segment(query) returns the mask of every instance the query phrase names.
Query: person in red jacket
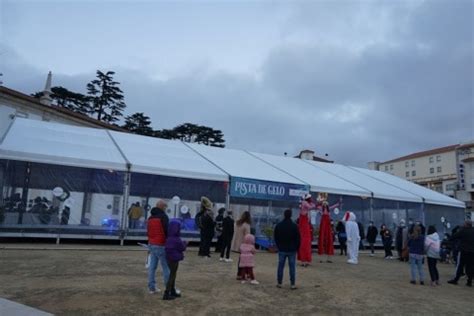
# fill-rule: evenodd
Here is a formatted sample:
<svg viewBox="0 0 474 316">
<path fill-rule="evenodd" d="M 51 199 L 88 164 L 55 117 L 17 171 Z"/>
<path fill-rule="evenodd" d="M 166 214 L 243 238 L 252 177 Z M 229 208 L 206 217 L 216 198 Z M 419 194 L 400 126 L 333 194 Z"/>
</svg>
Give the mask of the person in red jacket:
<svg viewBox="0 0 474 316">
<path fill-rule="evenodd" d="M 148 283 L 149 293 L 153 294 L 160 291 L 156 286 L 155 275 L 158 264 L 161 260 L 161 264 L 163 271 L 163 279 L 165 288 L 169 278 L 170 272 L 167 262 L 165 248 L 165 244 L 167 236 L 169 219 L 165 212 L 167 205 L 163 200 L 158 200 L 155 207 L 151 210 L 151 216 L 148 220 L 147 227 L 148 245 L 150 253 L 150 262 L 148 272 Z"/>
</svg>

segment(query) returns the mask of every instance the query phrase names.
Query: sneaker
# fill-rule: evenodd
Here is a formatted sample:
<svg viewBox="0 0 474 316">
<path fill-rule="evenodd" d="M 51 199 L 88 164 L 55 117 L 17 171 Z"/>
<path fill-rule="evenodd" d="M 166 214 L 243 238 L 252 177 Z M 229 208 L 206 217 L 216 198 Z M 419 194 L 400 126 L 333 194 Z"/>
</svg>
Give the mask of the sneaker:
<svg viewBox="0 0 474 316">
<path fill-rule="evenodd" d="M 172 296 L 170 292 L 166 291 L 165 291 L 163 296 L 163 300 L 174 300 L 175 298 L 176 297 Z"/>
<path fill-rule="evenodd" d="M 420 281 L 420 285 L 424 285 L 424 281 Z"/>
<path fill-rule="evenodd" d="M 296 290 L 297 289 L 296 285 L 291 285 L 291 290 Z"/>
<path fill-rule="evenodd" d="M 450 284 L 457 285 L 458 284 L 457 280 L 453 279 L 449 280 L 446 282 Z"/>
<path fill-rule="evenodd" d="M 247 281 L 246 280 L 242 280 L 241 283 L 241 284 L 245 284 Z"/>
<path fill-rule="evenodd" d="M 224 262 L 230 263 L 228 262 L 232 262 L 234 261 L 230 258 L 228 258 L 224 260 L 226 261 Z"/>
<path fill-rule="evenodd" d="M 410 281 L 410 284 L 416 285 L 416 281 L 412 281 L 414 280 Z"/>
<path fill-rule="evenodd" d="M 149 294 L 154 295 L 152 294 L 156 294 L 156 290 L 149 290 Z"/>
<path fill-rule="evenodd" d="M 282 287 L 282 285 L 281 284 L 277 284 L 276 287 L 281 289 Z"/>
<path fill-rule="evenodd" d="M 221 261 L 221 262 L 225 260 L 223 257 L 220 257 L 219 261 Z"/>
<path fill-rule="evenodd" d="M 472 281 L 470 282 L 469 280 L 466 284 L 466 286 L 471 287 L 472 287 Z"/>
<path fill-rule="evenodd" d="M 375 255 L 371 253 L 370 256 L 370 257 L 374 257 Z"/>
<path fill-rule="evenodd" d="M 180 291 L 179 293 L 176 289 L 172 289 L 170 293 L 170 295 L 176 298 L 182 297 L 181 296 Z"/>
<path fill-rule="evenodd" d="M 256 280 L 252 280 L 251 279 L 250 284 L 256 285 L 261 284 Z"/>
</svg>

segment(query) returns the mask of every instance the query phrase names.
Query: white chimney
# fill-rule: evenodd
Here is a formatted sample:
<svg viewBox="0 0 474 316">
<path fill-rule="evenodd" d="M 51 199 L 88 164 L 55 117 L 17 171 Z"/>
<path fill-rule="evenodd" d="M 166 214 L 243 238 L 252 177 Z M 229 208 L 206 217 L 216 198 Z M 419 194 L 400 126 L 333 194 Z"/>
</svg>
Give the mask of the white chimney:
<svg viewBox="0 0 474 316">
<path fill-rule="evenodd" d="M 51 70 L 48 74 L 47 79 L 44 90 L 43 89 L 43 94 L 40 98 L 40 102 L 45 105 L 50 106 L 51 106 L 51 103 L 52 99 L 50 95 L 52 94 L 51 87 L 52 75 Z"/>
</svg>

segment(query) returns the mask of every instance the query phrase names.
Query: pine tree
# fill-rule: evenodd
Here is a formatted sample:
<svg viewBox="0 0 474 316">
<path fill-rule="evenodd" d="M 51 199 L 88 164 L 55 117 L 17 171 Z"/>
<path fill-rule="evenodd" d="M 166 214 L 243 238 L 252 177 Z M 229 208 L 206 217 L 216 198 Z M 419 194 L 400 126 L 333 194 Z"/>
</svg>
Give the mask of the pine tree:
<svg viewBox="0 0 474 316">
<path fill-rule="evenodd" d="M 104 73 L 97 69 L 97 79 L 93 80 L 87 84 L 87 89 L 93 105 L 93 114 L 97 114 L 97 120 L 112 123 L 118 121 L 123 114 L 122 113 L 126 106 L 123 100 L 124 100 L 123 91 L 118 86 L 120 83 L 113 80 L 113 76 L 116 72 L 110 71 Z"/>
<path fill-rule="evenodd" d="M 150 118 L 147 116 L 142 112 L 139 113 L 137 112 L 125 118 L 125 123 L 122 127 L 136 134 L 145 135 L 149 136 L 154 134 L 153 133 L 153 129 L 150 127 L 151 123 Z"/>
<path fill-rule="evenodd" d="M 92 110 L 90 97 L 82 94 L 71 91 L 61 86 L 53 87 L 51 89 L 52 95 L 51 93 L 52 104 L 61 107 L 66 108 L 75 112 L 87 115 L 87 114 L 91 113 Z M 31 95 L 39 99 L 43 94 L 43 92 L 37 92 Z"/>
</svg>

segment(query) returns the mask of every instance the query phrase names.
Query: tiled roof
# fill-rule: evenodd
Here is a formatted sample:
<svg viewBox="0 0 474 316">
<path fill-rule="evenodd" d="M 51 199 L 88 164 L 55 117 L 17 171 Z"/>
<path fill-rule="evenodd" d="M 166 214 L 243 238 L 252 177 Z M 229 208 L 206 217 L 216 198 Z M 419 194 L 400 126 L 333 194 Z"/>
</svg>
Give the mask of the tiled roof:
<svg viewBox="0 0 474 316">
<path fill-rule="evenodd" d="M 433 155 L 442 153 L 456 150 L 458 148 L 459 144 L 455 144 L 457 145 L 452 145 L 433 149 L 419 152 L 404 156 L 391 160 L 380 163 L 383 164 L 401 161 L 413 159 L 421 157 Z"/>
<path fill-rule="evenodd" d="M 0 86 L 0 94 L 4 94 L 16 98 L 32 103 L 36 106 L 50 112 L 56 112 L 66 116 L 68 116 L 103 128 L 117 131 L 128 132 L 128 131 L 120 127 L 103 122 L 95 119 L 83 114 L 77 113 L 68 109 L 56 106 L 48 106 L 41 103 L 38 99 L 15 90 Z"/>
</svg>

